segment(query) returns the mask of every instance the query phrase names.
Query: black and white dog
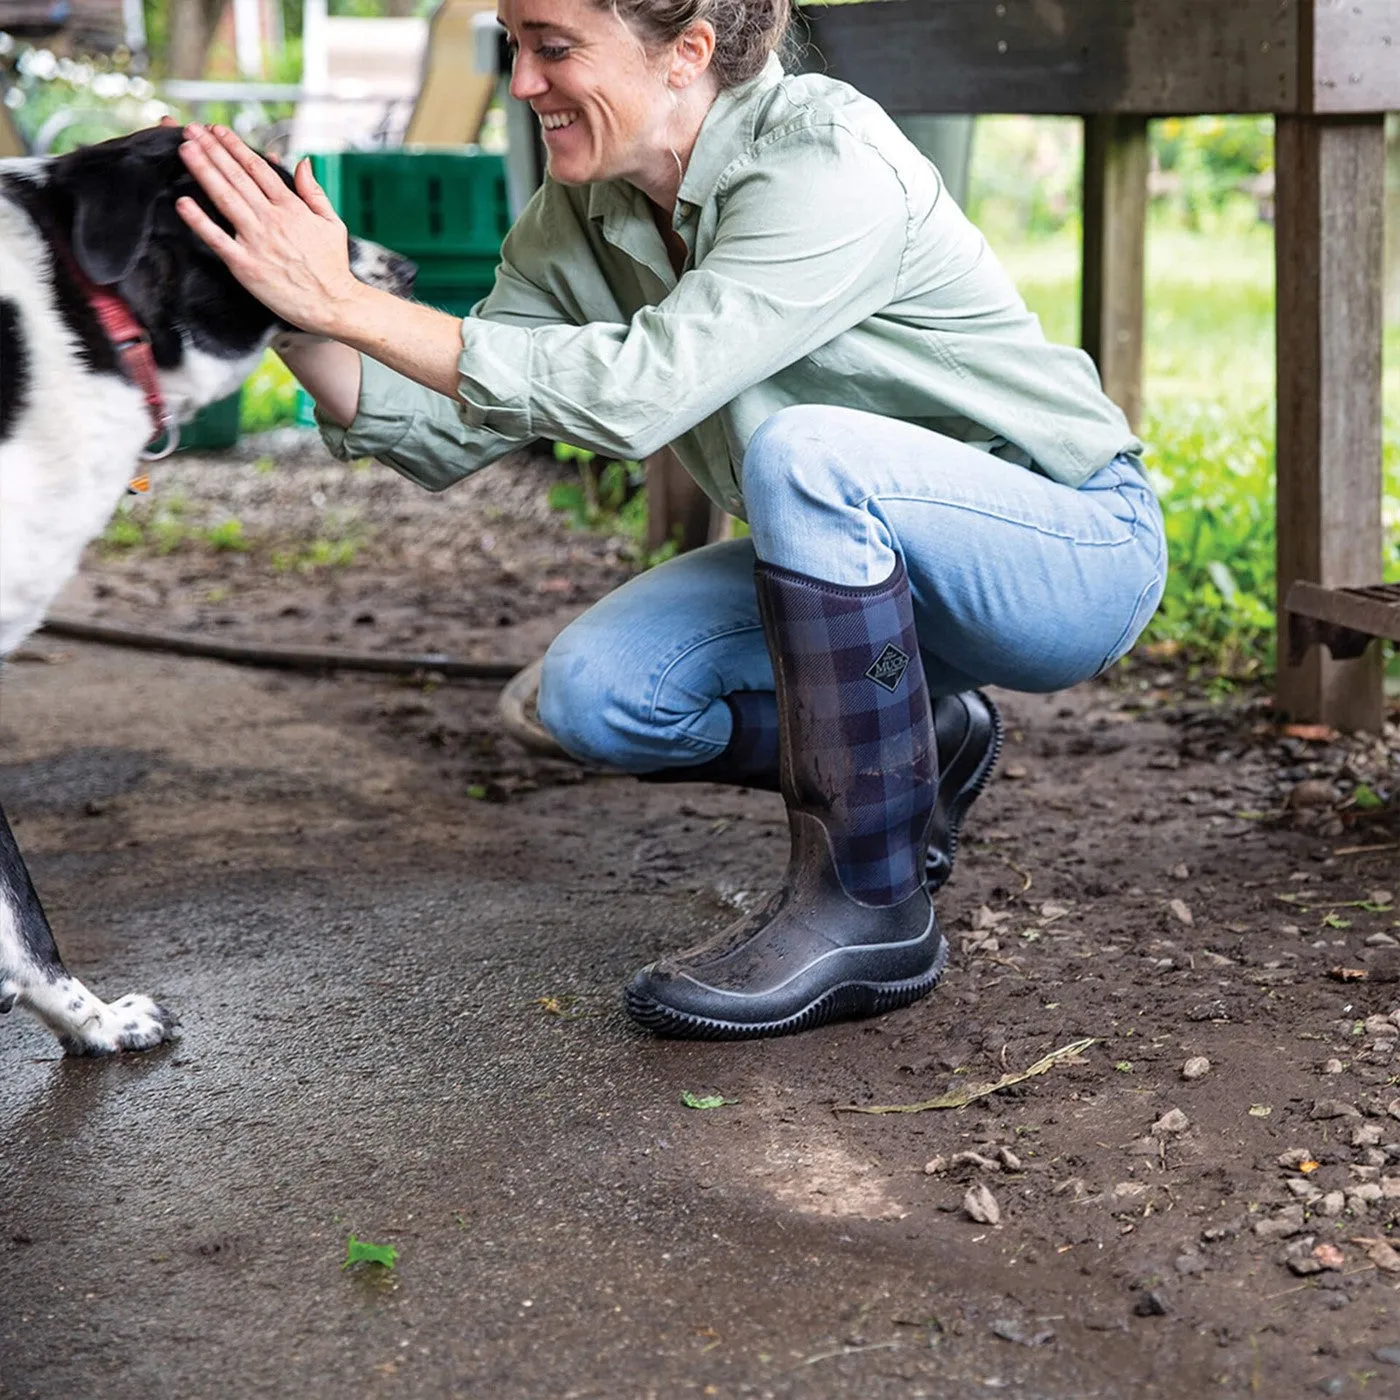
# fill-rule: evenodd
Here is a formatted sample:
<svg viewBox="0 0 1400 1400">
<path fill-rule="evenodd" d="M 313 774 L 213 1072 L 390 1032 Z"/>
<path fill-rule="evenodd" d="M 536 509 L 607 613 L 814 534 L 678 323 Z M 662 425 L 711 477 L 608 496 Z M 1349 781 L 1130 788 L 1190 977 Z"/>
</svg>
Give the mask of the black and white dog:
<svg viewBox="0 0 1400 1400">
<path fill-rule="evenodd" d="M 238 387 L 276 335 L 294 333 L 243 288 L 174 211 L 176 198 L 191 195 L 218 218 L 179 158 L 180 129 L 160 126 L 59 157 L 0 160 L 0 659 L 38 626 L 54 596 L 77 568 L 83 547 L 100 532 L 136 473 L 146 445 Z M 171 1037 L 175 1018 L 148 997 L 133 994 L 106 1004 L 67 972 L 5 816 L 0 809 L 0 1013 L 24 1005 L 55 1031 L 68 1053 L 93 1055 L 150 1048 Z M 406 295 L 414 272 L 412 264 L 375 245 L 351 239 L 351 267 L 360 280 Z"/>
</svg>

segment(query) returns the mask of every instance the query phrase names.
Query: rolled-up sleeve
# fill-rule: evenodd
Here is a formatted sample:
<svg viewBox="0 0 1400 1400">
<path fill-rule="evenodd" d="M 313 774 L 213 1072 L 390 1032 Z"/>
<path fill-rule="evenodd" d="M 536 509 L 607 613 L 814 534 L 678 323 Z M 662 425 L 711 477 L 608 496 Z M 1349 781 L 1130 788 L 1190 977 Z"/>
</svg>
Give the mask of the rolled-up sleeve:
<svg viewBox="0 0 1400 1400">
<path fill-rule="evenodd" d="M 611 456 L 643 457 L 672 441 L 733 399 L 872 315 L 894 300 L 909 230 L 905 191 L 894 168 L 864 138 L 837 124 L 815 132 L 809 127 L 758 146 L 724 176 L 713 245 L 664 300 L 639 311 L 627 324 L 505 326 L 483 318 L 464 324 L 460 389 L 465 421 L 475 429 L 515 437 L 555 437 Z"/>
</svg>

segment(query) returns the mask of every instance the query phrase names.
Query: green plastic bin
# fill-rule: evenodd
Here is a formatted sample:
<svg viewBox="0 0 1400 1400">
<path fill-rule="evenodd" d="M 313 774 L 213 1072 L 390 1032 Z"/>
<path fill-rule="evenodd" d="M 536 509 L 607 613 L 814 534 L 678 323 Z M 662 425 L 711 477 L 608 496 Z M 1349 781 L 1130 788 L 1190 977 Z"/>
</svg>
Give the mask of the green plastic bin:
<svg viewBox="0 0 1400 1400">
<path fill-rule="evenodd" d="M 235 393 L 200 410 L 192 421 L 181 428 L 179 451 L 214 451 L 232 447 L 238 442 L 240 433 L 241 388 Z"/>
<path fill-rule="evenodd" d="M 370 239 L 415 260 L 436 287 L 480 282 L 483 259 L 494 268 L 503 238 L 510 225 L 504 156 L 471 149 L 456 151 L 407 149 L 388 151 L 351 151 L 311 156 L 313 172 L 352 234 Z"/>
</svg>

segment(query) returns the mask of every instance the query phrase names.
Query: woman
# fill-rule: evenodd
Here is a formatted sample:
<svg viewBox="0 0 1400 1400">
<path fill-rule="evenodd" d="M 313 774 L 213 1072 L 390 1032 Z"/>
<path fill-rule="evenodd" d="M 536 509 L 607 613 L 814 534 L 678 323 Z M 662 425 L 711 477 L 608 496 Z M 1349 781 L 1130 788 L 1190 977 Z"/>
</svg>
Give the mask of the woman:
<svg viewBox="0 0 1400 1400">
<path fill-rule="evenodd" d="M 317 400 L 324 439 L 338 457 L 374 456 L 436 490 L 536 438 L 560 439 L 615 456 L 644 457 L 668 442 L 713 500 L 749 521 L 751 536 L 688 554 L 628 582 L 564 631 L 545 658 L 540 718 L 574 755 L 660 779 L 703 778 L 780 788 L 789 812 L 793 852 L 779 892 L 715 941 L 642 968 L 625 992 L 630 1014 L 659 1033 L 705 1037 L 771 1035 L 910 1003 L 934 987 L 948 956 L 929 894 L 948 876 L 958 825 L 995 764 L 1001 725 L 979 685 L 1050 692 L 1095 675 L 1128 649 L 1160 601 L 1165 564 L 1161 516 L 1136 455 L 1141 447 L 1082 352 L 1048 344 L 981 238 L 945 193 L 938 175 L 872 101 L 825 77 L 786 77 L 775 55 L 788 26 L 788 0 L 500 0 L 514 59 L 511 92 L 537 112 L 549 161 L 546 181 L 505 241 L 494 291 L 465 322 L 364 288 L 348 275 L 344 230 L 303 163 L 292 196 L 231 133 L 190 128 L 186 162 L 234 227 L 230 238 L 186 200 L 181 213 L 259 298 L 322 341 L 287 350 L 287 362 Z"/>
</svg>

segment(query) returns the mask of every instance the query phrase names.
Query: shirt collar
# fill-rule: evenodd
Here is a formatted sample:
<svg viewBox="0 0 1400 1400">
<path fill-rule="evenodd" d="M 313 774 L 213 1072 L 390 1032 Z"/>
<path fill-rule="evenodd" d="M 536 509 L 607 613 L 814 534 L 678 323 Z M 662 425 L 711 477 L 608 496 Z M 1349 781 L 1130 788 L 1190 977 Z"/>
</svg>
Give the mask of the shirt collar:
<svg viewBox="0 0 1400 1400">
<path fill-rule="evenodd" d="M 737 146 L 752 140 L 758 102 L 784 78 L 781 60 L 771 53 L 760 73 L 745 83 L 720 91 L 705 118 L 692 151 L 679 192 L 680 202 L 701 205 L 707 202 L 724 171 L 734 158 Z"/>
<path fill-rule="evenodd" d="M 748 82 L 720 91 L 702 123 L 679 192 L 679 202 L 702 206 L 710 197 L 724 170 L 734 158 L 737 143 L 751 139 L 757 101 L 785 77 L 781 59 L 771 53 L 760 73 Z M 588 217 L 604 221 L 604 226 L 636 213 L 640 193 L 624 181 L 610 180 L 588 186 Z"/>
</svg>

